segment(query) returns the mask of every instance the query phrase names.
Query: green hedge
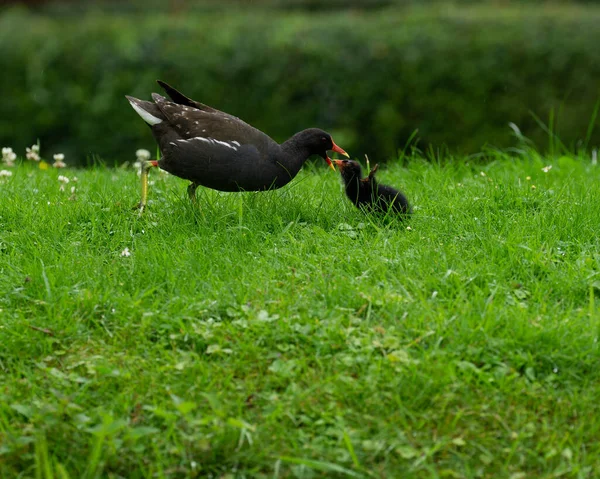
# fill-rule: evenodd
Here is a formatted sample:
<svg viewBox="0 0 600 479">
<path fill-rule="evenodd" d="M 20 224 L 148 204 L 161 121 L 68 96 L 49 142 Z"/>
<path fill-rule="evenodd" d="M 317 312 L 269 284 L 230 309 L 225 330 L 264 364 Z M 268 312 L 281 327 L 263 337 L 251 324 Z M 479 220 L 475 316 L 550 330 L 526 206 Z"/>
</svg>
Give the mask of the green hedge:
<svg viewBox="0 0 600 479">
<path fill-rule="evenodd" d="M 40 138 L 44 152 L 64 151 L 72 162 L 97 154 L 110 162 L 130 159 L 135 148 L 154 145 L 148 130 L 126 102 L 125 93 L 148 99 L 151 91 L 159 91 L 154 79 L 163 78 L 194 98 L 244 118 L 279 141 L 310 125 L 331 130 L 337 142 L 356 156 L 365 152 L 380 160 L 394 154 L 418 128 L 421 147 L 445 145 L 461 152 L 478 152 L 486 143 L 501 147 L 515 144 L 507 124 L 512 122 L 543 147 L 549 141 L 532 114 L 547 122 L 554 111 L 556 133 L 567 145 L 600 145 L 600 128 L 588 128 L 600 93 L 600 10 L 592 7 L 494 8 L 433 7 L 420 9 L 392 9 L 373 12 L 286 13 L 270 11 L 212 12 L 183 15 L 109 15 L 98 12 L 80 17 L 38 16 L 19 10 L 6 10 L 0 17 L 0 146 L 11 146 L 20 150 Z"/>
</svg>

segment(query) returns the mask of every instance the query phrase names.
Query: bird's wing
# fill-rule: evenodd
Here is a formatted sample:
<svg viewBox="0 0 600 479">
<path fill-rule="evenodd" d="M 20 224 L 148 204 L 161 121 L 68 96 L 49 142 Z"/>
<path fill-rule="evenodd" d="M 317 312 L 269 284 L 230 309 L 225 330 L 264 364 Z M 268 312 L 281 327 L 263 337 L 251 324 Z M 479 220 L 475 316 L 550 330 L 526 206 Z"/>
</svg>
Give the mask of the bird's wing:
<svg viewBox="0 0 600 479">
<path fill-rule="evenodd" d="M 190 98 L 186 96 L 177 90 L 161 80 L 157 80 L 157 82 L 165 91 L 174 103 L 184 106 L 190 107 L 199 110 L 209 113 L 220 115 L 224 118 L 244 123 L 242 120 L 235 116 L 219 110 Z"/>
<path fill-rule="evenodd" d="M 219 110 L 213 108 L 209 106 L 191 99 L 161 80 L 157 80 L 157 82 L 165 91 L 169 96 L 173 102 L 181 105 L 195 108 L 201 110 L 214 113 L 219 113 Z"/>
<path fill-rule="evenodd" d="M 371 170 L 369 173 L 368 178 L 370 178 L 370 179 L 374 177 L 378 169 L 379 165 L 377 164 L 375 164 L 375 165 Z"/>
<path fill-rule="evenodd" d="M 266 156 L 270 143 L 274 143 L 272 139 L 260 131 L 236 117 L 216 110 L 208 111 L 196 108 L 192 106 L 186 106 L 169 101 L 157 94 L 152 94 L 154 101 L 170 125 L 180 138 L 186 140 L 194 138 L 200 138 L 222 142 L 228 142 L 235 146 L 253 145 Z"/>
</svg>

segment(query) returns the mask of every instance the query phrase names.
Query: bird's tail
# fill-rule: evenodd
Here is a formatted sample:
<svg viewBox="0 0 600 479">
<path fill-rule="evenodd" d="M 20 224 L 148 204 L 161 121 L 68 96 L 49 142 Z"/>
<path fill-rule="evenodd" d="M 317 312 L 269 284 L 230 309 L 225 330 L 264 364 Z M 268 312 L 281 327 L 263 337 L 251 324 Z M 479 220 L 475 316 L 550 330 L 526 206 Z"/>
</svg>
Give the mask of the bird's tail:
<svg viewBox="0 0 600 479">
<path fill-rule="evenodd" d="M 159 108 L 155 103 L 147 101 L 140 100 L 136 98 L 129 96 L 125 96 L 130 103 L 133 108 L 144 121 L 151 126 L 153 126 L 160 123 L 164 120 L 164 116 Z"/>
</svg>

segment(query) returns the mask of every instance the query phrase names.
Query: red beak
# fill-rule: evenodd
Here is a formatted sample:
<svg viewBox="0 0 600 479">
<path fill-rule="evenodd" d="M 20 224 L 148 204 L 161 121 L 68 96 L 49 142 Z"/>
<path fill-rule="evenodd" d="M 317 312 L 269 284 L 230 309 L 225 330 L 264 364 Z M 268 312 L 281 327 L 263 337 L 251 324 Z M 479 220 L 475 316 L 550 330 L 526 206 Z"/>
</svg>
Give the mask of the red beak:
<svg viewBox="0 0 600 479">
<path fill-rule="evenodd" d="M 340 147 L 336 144 L 335 143 L 332 138 L 332 146 L 331 150 L 345 156 L 349 159 L 349 155 Z M 331 169 L 335 172 L 335 168 L 332 161 L 329 157 L 326 157 L 326 161 Z M 339 164 L 340 164 L 337 159 L 333 161 L 339 166 Z"/>
<path fill-rule="evenodd" d="M 335 143 L 332 138 L 332 145 L 333 143 L 332 151 L 336 152 L 348 158 L 350 158 L 349 156 L 342 148 L 335 144 Z"/>
</svg>

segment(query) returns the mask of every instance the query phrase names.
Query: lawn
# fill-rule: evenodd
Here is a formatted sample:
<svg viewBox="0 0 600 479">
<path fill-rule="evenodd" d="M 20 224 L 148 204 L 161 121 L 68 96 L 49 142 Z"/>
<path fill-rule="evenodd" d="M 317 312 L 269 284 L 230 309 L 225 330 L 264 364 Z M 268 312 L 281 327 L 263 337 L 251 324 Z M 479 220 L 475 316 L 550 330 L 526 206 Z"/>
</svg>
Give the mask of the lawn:
<svg viewBox="0 0 600 479">
<path fill-rule="evenodd" d="M 328 171 L 322 161 L 306 167 L 291 184 L 279 191 L 228 195 L 199 188 L 197 207 L 187 201 L 185 181 L 151 171 L 150 206 L 141 217 L 130 209 L 139 198 L 138 179 L 133 169 L 41 170 L 31 163 L 12 168 L 13 175 L 0 180 L 0 478 L 307 478 L 330 477 L 399 478 L 593 478 L 600 469 L 600 313 L 600 169 L 584 156 L 543 157 L 527 151 L 511 154 L 489 152 L 484 159 L 466 158 L 436 162 L 417 157 L 380 169 L 379 180 L 402 188 L 414 206 L 414 216 L 406 223 L 366 216 L 343 198 L 339 176 Z M 71 179 L 61 192 L 59 174 Z"/>
</svg>

